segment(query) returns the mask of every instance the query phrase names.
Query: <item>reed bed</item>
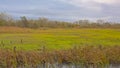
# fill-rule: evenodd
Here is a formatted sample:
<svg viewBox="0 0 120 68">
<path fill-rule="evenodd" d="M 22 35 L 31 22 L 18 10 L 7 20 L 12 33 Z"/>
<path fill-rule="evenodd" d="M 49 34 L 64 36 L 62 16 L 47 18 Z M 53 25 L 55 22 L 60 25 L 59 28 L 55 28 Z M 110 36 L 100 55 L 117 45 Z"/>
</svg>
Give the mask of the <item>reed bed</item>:
<svg viewBox="0 0 120 68">
<path fill-rule="evenodd" d="M 56 66 L 58 66 L 58 68 L 63 68 L 62 67 L 62 65 L 66 64 L 68 65 L 72 65 L 77 66 L 73 68 L 80 68 L 79 66 L 83 67 L 84 68 L 90 68 L 88 67 L 96 68 L 100 68 L 105 67 L 111 64 L 114 65 L 120 65 L 120 46 L 111 46 L 107 47 L 103 46 L 84 46 L 78 47 L 76 46 L 72 48 L 67 50 L 63 50 L 49 51 L 46 49 L 39 50 L 35 51 L 26 51 L 18 50 L 15 48 L 12 49 L 14 50 L 6 49 L 0 49 L 0 68 L 57 68 Z"/>
</svg>

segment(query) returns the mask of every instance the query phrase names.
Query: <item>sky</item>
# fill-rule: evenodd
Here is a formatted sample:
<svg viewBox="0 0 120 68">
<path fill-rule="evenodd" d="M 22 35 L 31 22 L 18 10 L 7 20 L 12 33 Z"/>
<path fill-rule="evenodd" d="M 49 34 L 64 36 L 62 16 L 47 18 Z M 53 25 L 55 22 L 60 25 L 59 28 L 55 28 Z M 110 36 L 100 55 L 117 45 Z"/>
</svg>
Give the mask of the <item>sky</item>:
<svg viewBox="0 0 120 68">
<path fill-rule="evenodd" d="M 82 19 L 86 19 L 93 20 L 102 19 L 108 21 L 120 22 L 120 0 L 0 0 L 0 12 L 3 12 L 8 14 L 14 17 L 15 18 L 17 18 L 21 16 L 25 16 L 29 18 L 34 18 L 45 17 L 49 19 L 65 21 L 74 21 Z"/>
</svg>

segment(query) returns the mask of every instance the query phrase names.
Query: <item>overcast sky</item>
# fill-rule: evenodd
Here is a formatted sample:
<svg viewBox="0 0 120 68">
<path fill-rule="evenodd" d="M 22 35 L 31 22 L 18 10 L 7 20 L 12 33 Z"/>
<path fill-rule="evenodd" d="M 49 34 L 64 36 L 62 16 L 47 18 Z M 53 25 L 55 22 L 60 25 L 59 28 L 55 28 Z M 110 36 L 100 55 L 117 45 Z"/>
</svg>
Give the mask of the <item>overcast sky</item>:
<svg viewBox="0 0 120 68">
<path fill-rule="evenodd" d="M 99 18 L 102 19 L 113 21 L 119 21 L 120 23 L 120 0 L 0 0 L 0 12 L 4 12 L 9 14 L 16 18 L 22 16 L 26 16 L 31 18 L 46 17 L 51 19 L 67 21 L 73 21 L 81 19 L 88 19 L 95 20 Z"/>
</svg>

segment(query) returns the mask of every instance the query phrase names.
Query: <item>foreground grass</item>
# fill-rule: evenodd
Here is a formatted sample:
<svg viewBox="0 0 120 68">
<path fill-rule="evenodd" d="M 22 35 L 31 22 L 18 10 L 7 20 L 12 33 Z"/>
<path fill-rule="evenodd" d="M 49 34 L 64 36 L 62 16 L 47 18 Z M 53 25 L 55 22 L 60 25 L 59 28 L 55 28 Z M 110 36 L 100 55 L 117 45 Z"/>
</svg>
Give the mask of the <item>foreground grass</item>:
<svg viewBox="0 0 120 68">
<path fill-rule="evenodd" d="M 24 50 L 37 50 L 41 48 L 42 46 L 46 46 L 46 48 L 48 48 L 50 50 L 62 49 L 66 49 L 73 48 L 71 47 L 78 45 L 76 46 L 91 45 L 95 45 L 93 46 L 101 45 L 108 46 L 119 45 L 120 43 L 120 29 L 94 29 L 96 28 L 92 29 L 73 29 L 75 28 L 71 29 L 30 29 L 14 27 L 0 27 L 0 47 L 3 48 L 8 49 L 12 49 L 15 45 L 17 49 Z"/>
<path fill-rule="evenodd" d="M 37 66 L 45 68 L 49 65 L 52 67 L 50 68 L 55 68 L 55 64 L 57 63 L 58 65 L 56 66 L 60 66 L 62 64 L 75 65 L 73 66 L 80 65 L 84 66 L 87 68 L 91 66 L 94 68 L 100 67 L 101 68 L 102 68 L 111 64 L 119 65 L 120 63 L 120 29 L 84 29 L 60 29 L 30 29 L 14 27 L 0 27 L 0 67 L 3 68 L 37 68 Z"/>
<path fill-rule="evenodd" d="M 3 68 L 37 68 L 38 66 L 43 68 L 47 68 L 48 64 L 49 66 L 50 64 L 51 68 L 55 68 L 56 67 L 55 64 L 57 63 L 58 68 L 61 64 L 76 65 L 74 66 L 78 65 L 85 66 L 85 68 L 88 68 L 92 66 L 94 68 L 105 68 L 103 67 L 110 65 L 108 64 L 119 65 L 120 63 L 120 46 L 111 46 L 107 47 L 99 46 L 83 46 L 77 47 L 77 46 L 75 47 L 70 49 L 64 50 L 48 51 L 45 47 L 41 50 L 35 51 L 17 51 L 16 48 L 15 48 L 11 50 L 6 50 L 0 49 L 0 67 Z"/>
</svg>

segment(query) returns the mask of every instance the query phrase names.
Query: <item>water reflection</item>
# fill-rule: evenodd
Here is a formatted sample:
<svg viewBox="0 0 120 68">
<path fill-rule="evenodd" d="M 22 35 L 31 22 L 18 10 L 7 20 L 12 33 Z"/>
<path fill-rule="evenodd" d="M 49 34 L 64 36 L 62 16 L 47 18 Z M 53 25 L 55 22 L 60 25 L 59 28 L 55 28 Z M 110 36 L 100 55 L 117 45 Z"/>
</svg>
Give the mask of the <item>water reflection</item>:
<svg viewBox="0 0 120 68">
<path fill-rule="evenodd" d="M 87 65 L 89 66 L 80 65 L 66 64 L 51 64 L 47 63 L 49 64 L 42 64 L 38 65 L 35 67 L 31 65 L 32 66 L 28 65 L 27 67 L 22 66 L 16 67 L 19 68 L 120 68 L 120 64 L 116 65 L 111 65 L 113 64 L 109 65 L 100 65 L 102 66 L 98 65 Z"/>
</svg>

